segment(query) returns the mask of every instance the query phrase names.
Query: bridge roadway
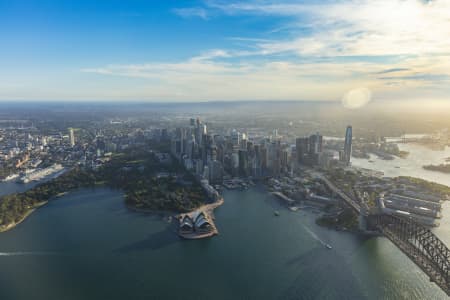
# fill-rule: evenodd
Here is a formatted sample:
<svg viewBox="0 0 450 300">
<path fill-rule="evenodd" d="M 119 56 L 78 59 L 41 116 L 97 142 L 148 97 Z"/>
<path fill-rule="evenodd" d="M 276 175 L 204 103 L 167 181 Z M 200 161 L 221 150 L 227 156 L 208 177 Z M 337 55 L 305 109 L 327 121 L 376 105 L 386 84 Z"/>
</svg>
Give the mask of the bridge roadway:
<svg viewBox="0 0 450 300">
<path fill-rule="evenodd" d="M 318 173 L 314 173 L 315 176 L 321 180 L 331 189 L 333 193 L 337 194 L 340 197 L 351 207 L 359 214 L 361 210 L 359 203 L 358 203 L 342 191 L 335 185 L 329 180 L 324 176 Z"/>
<path fill-rule="evenodd" d="M 429 276 L 430 280 L 434 282 L 450 297 L 450 251 L 445 244 L 441 241 L 428 229 L 416 223 L 412 220 L 392 215 L 382 214 L 377 215 L 366 215 L 369 225 L 375 230 L 379 231 L 395 245 L 406 255 L 425 273 Z M 329 180 L 319 173 L 313 173 L 317 178 L 322 180 L 332 191 L 338 195 L 351 207 L 358 213 L 362 212 L 359 204 L 343 192 Z"/>
</svg>

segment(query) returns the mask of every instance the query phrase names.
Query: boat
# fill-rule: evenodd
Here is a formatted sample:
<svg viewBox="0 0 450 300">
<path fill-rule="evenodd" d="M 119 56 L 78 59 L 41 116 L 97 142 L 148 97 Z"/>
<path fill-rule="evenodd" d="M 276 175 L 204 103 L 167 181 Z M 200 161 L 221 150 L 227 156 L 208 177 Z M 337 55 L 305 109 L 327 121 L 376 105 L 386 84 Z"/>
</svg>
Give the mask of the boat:
<svg viewBox="0 0 450 300">
<path fill-rule="evenodd" d="M 395 168 L 400 168 L 400 166 L 395 166 Z"/>
<path fill-rule="evenodd" d="M 46 177 L 51 177 L 49 176 L 60 174 L 60 171 L 64 170 L 64 167 L 60 164 L 56 164 L 44 169 L 35 169 L 29 172 L 26 172 L 26 174 L 18 179 L 17 180 L 18 183 L 28 183 L 34 181 L 38 181 Z"/>
<path fill-rule="evenodd" d="M 10 175 L 3 179 L 4 182 L 11 181 L 19 177 L 19 174 L 13 174 L 11 175 Z"/>
<path fill-rule="evenodd" d="M 275 210 L 274 213 L 275 216 L 279 216 L 280 215 L 279 211 Z"/>
<path fill-rule="evenodd" d="M 332 246 L 327 243 L 325 243 L 325 247 L 328 249 L 332 249 Z"/>
</svg>

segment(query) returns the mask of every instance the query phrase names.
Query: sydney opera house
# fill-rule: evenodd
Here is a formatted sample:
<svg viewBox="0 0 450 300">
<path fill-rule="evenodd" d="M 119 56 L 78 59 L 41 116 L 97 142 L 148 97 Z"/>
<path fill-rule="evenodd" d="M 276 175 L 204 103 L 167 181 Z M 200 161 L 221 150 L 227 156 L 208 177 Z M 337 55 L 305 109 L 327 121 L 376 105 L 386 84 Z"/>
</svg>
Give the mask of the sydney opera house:
<svg viewBox="0 0 450 300">
<path fill-rule="evenodd" d="M 212 223 L 206 213 L 202 211 L 195 211 L 191 217 L 188 213 L 180 218 L 180 225 L 179 229 L 180 235 L 184 236 L 193 235 L 198 234 L 196 235 L 208 234 L 214 230 Z"/>
</svg>

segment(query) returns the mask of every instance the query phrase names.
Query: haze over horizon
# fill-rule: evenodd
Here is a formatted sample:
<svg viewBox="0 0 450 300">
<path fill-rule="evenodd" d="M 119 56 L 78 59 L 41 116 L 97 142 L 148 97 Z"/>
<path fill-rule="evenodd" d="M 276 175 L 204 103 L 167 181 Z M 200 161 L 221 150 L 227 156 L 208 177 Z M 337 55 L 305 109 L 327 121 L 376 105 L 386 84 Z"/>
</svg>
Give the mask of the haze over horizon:
<svg viewBox="0 0 450 300">
<path fill-rule="evenodd" d="M 0 36 L 5 45 L 0 52 L 0 100 L 64 100 L 79 101 L 96 100 L 173 102 L 259 100 L 342 100 L 345 106 L 352 108 L 366 105 L 371 99 L 389 101 L 393 100 L 417 103 L 449 103 L 450 97 L 450 2 L 441 0 L 431 1 L 406 0 L 356 1 L 230 1 L 211 0 L 201 1 L 71 1 L 28 1 L 24 2 L 0 0 Z"/>
</svg>

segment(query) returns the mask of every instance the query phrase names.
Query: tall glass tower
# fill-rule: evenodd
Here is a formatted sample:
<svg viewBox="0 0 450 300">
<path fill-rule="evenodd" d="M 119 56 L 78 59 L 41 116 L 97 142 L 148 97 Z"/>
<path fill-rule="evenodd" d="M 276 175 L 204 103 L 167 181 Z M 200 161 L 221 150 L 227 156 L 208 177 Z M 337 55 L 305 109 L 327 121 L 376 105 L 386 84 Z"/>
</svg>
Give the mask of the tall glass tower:
<svg viewBox="0 0 450 300">
<path fill-rule="evenodd" d="M 347 126 L 345 137 L 344 152 L 344 159 L 347 164 L 350 164 L 351 155 L 352 147 L 352 126 Z"/>
</svg>

